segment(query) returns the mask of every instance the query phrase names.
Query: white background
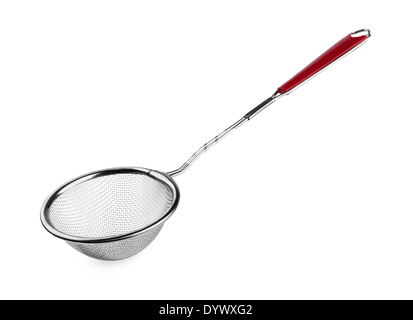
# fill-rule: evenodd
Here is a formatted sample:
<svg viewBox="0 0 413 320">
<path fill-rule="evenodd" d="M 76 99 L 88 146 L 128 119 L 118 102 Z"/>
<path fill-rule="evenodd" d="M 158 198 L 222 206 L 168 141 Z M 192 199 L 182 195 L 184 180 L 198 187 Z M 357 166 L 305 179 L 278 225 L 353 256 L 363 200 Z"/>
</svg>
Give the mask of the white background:
<svg viewBox="0 0 413 320">
<path fill-rule="evenodd" d="M 413 109 L 411 83 L 413 49 L 410 40 L 412 29 L 410 1 L 347 1 L 338 3 L 318 1 L 81 1 L 2 1 L 0 5 L 0 135 L 1 139 L 0 292 L 1 299 L 29 298 L 76 299 L 297 299 L 343 299 L 413 298 L 413 151 Z M 211 150 L 183 175 L 176 178 L 182 193 L 180 206 L 153 244 L 137 256 L 120 262 L 102 262 L 85 257 L 46 232 L 40 224 L 39 214 L 43 199 L 59 185 L 77 175 L 102 168 L 133 165 L 166 171 L 178 168 L 199 146 L 241 117 L 317 56 L 347 34 L 361 28 L 371 28 L 372 36 L 366 44 L 290 95 L 278 101 Z"/>
</svg>

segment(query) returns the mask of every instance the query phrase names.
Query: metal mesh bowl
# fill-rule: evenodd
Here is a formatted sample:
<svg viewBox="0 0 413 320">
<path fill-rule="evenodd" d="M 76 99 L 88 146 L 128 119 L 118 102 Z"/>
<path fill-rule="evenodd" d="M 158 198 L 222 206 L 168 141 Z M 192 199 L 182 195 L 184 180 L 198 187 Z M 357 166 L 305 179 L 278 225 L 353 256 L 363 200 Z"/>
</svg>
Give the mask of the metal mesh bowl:
<svg viewBox="0 0 413 320">
<path fill-rule="evenodd" d="M 55 191 L 45 202 L 42 208 L 41 217 L 44 227 L 52 234 L 67 241 L 73 248 L 91 257 L 103 260 L 120 260 L 134 255 L 142 250 L 152 242 L 159 233 L 164 223 L 172 214 L 175 210 L 179 201 L 179 189 L 171 177 L 166 174 L 141 168 L 116 168 L 91 173 L 72 180 Z"/>
</svg>

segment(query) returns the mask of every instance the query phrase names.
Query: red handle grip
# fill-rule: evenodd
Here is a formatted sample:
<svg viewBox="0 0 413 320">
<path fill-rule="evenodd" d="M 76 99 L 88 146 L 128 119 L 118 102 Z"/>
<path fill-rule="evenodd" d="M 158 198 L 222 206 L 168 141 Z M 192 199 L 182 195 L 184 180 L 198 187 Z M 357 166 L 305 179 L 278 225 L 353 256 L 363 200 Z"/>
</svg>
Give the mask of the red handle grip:
<svg viewBox="0 0 413 320">
<path fill-rule="evenodd" d="M 306 67 L 292 78 L 288 81 L 278 88 L 278 92 L 282 94 L 288 92 L 326 67 L 333 62 L 341 57 L 345 54 L 359 45 L 367 39 L 370 35 L 370 30 L 364 29 L 352 33 L 347 36 L 338 42 Z"/>
</svg>

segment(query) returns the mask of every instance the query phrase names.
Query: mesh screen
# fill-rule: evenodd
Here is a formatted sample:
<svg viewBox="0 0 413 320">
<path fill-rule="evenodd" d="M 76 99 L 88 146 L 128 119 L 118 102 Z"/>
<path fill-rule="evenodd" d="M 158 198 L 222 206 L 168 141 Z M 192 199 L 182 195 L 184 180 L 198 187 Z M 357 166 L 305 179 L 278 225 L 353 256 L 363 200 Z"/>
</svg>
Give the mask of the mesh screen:
<svg viewBox="0 0 413 320">
<path fill-rule="evenodd" d="M 138 253 L 151 243 L 156 237 L 162 228 L 163 224 L 162 224 L 142 234 L 123 240 L 111 242 L 91 244 L 85 243 L 80 243 L 68 242 L 72 247 L 84 254 L 90 257 L 102 260 L 119 260 L 127 258 L 134 255 Z"/>
<path fill-rule="evenodd" d="M 167 213 L 173 203 L 173 192 L 169 186 L 145 174 L 137 172 L 104 175 L 92 178 L 74 185 L 58 196 L 49 207 L 48 214 L 49 223 L 57 230 L 71 236 L 88 238 L 118 236 L 139 230 L 157 221 Z"/>
</svg>

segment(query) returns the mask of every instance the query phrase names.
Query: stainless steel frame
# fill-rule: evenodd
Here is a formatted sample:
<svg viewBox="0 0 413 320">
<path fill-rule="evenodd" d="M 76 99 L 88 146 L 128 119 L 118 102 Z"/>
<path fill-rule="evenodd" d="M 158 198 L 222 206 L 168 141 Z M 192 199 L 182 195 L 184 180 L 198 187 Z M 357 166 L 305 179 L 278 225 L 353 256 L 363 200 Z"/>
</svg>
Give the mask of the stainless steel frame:
<svg viewBox="0 0 413 320">
<path fill-rule="evenodd" d="M 256 107 L 254 108 L 232 125 L 219 134 L 199 148 L 181 167 L 175 170 L 171 171 L 167 173 L 169 176 L 174 177 L 179 175 L 186 171 L 197 159 L 209 149 L 220 141 L 229 134 L 252 118 L 271 104 L 280 97 L 284 95 L 277 92 L 270 97 L 265 100 Z"/>
</svg>

